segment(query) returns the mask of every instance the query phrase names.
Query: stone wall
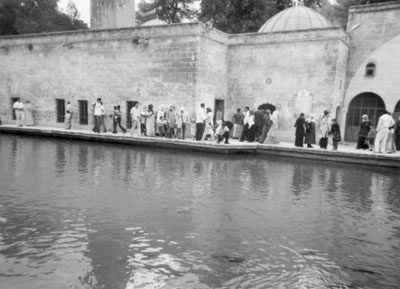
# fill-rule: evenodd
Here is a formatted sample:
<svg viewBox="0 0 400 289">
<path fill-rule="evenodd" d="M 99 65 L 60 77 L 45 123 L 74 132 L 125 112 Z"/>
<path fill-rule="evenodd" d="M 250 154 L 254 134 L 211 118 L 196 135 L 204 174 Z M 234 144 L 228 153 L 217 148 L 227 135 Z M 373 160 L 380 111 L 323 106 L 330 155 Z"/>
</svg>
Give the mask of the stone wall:
<svg viewBox="0 0 400 289">
<path fill-rule="evenodd" d="M 368 5 L 354 6 L 349 9 L 349 14 L 347 26 L 347 31 L 350 37 L 350 54 L 347 73 L 347 86 L 358 69 L 361 64 L 370 57 L 371 54 L 387 42 L 400 34 L 400 2 L 388 2 L 386 3 L 381 3 Z"/>
<path fill-rule="evenodd" d="M 267 34 L 254 34 L 234 35 L 230 37 L 230 45 L 228 63 L 228 89 L 229 97 L 233 99 L 231 114 L 238 107 L 249 106 L 255 110 L 259 104 L 268 102 L 280 106 L 281 134 L 281 139 L 288 140 L 294 140 L 294 131 L 293 124 L 301 112 L 308 114 L 312 113 L 319 117 L 325 109 L 335 110 L 338 100 L 343 98 L 343 86 L 347 56 L 347 38 L 344 32 L 339 28 L 325 29 Z"/>
<path fill-rule="evenodd" d="M 77 113 L 78 100 L 87 100 L 91 104 L 98 97 L 102 97 L 107 111 L 111 113 L 113 105 L 121 104 L 124 124 L 126 119 L 126 101 L 137 101 L 147 104 L 151 103 L 156 107 L 161 104 L 173 103 L 179 106 L 194 107 L 194 100 L 196 93 L 196 76 L 197 70 L 199 33 L 203 27 L 198 24 L 186 24 L 161 27 L 148 27 L 128 29 L 87 31 L 0 38 L 0 114 L 4 123 L 11 122 L 11 97 L 20 97 L 24 100 L 32 100 L 35 108 L 37 123 L 41 125 L 62 126 L 56 119 L 55 99 L 63 99 L 71 101 Z M 74 124 L 77 123 L 78 114 L 74 113 Z"/>
</svg>

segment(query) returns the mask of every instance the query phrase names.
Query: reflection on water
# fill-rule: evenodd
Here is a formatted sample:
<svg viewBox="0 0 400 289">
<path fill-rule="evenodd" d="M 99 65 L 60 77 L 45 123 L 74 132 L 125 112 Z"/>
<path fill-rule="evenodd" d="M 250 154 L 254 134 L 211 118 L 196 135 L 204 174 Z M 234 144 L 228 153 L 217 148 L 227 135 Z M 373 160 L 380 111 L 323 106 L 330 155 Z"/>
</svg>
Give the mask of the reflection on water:
<svg viewBox="0 0 400 289">
<path fill-rule="evenodd" d="M 68 142 L 0 135 L 0 288 L 108 288 L 112 289 L 165 288 L 400 288 L 400 220 L 399 171 L 395 170 L 272 159 L 249 156 L 215 156 L 203 154 L 144 149 L 135 147 L 78 142 Z"/>
</svg>

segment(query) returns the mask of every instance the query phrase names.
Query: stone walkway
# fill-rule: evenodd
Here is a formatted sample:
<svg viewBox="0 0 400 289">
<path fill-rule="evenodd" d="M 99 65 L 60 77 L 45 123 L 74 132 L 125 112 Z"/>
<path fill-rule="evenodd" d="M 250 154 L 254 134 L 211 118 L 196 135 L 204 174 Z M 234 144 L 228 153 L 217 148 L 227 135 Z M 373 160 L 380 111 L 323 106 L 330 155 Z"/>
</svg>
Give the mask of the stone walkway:
<svg viewBox="0 0 400 289">
<path fill-rule="evenodd" d="M 327 150 L 322 150 L 316 145 L 312 148 L 296 148 L 293 143 L 285 142 L 281 142 L 275 145 L 267 145 L 255 143 L 241 142 L 235 139 L 230 139 L 230 144 L 217 144 L 216 142 L 204 141 L 197 142 L 190 139 L 182 140 L 154 137 L 146 137 L 142 136 L 134 137 L 128 133 L 124 134 L 102 133 L 98 134 L 88 130 L 79 130 L 77 129 L 67 130 L 60 128 L 38 126 L 30 127 L 17 127 L 14 125 L 2 125 L 0 128 L 0 133 L 7 133 L 61 138 L 68 139 L 77 139 L 101 142 L 120 143 L 151 147 L 161 147 L 179 150 L 179 149 L 217 153 L 234 154 L 241 153 L 266 154 L 280 156 L 302 158 L 340 162 L 381 166 L 394 167 L 400 168 L 400 151 L 390 154 L 376 153 L 366 150 L 359 150 L 355 149 L 356 143 L 339 143 L 339 147 L 337 151 L 332 150 L 331 140 Z"/>
</svg>

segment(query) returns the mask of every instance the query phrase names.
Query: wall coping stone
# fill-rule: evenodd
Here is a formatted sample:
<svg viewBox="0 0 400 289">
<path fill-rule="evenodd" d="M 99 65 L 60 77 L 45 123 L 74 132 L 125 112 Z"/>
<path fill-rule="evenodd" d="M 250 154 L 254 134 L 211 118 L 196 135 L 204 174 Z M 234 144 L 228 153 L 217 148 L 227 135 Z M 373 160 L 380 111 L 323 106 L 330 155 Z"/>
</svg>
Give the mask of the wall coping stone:
<svg viewBox="0 0 400 289">
<path fill-rule="evenodd" d="M 400 9 L 400 2 L 398 1 L 393 1 L 391 2 L 386 2 L 378 3 L 363 5 L 359 5 L 351 6 L 349 9 L 349 14 L 358 13 L 367 13 L 381 11 L 397 9 Z"/>
</svg>

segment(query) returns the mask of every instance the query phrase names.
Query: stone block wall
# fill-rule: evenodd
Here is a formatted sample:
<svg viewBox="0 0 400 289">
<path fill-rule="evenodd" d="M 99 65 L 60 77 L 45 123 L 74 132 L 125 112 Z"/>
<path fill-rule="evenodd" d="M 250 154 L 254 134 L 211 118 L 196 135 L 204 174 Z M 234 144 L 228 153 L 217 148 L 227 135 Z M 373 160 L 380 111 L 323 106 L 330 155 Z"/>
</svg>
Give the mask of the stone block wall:
<svg viewBox="0 0 400 289">
<path fill-rule="evenodd" d="M 255 110 L 260 104 L 269 102 L 280 107 L 280 117 L 281 139 L 288 140 L 294 140 L 294 122 L 301 112 L 312 113 L 318 117 L 326 109 L 334 110 L 338 99 L 342 99 L 344 89 L 339 86 L 342 80 L 342 86 L 345 76 L 345 66 L 347 58 L 347 39 L 345 33 L 339 28 L 306 31 L 265 34 L 248 34 L 231 36 L 228 57 L 228 92 L 232 100 L 232 115 L 236 108 L 247 106 Z M 299 99 L 301 91 L 306 91 L 310 94 L 306 100 Z M 304 100 L 309 104 L 303 104 Z"/>
<path fill-rule="evenodd" d="M 197 24 L 173 25 L 166 27 L 149 27 L 128 29 L 88 31 L 0 38 L 0 115 L 4 123 L 11 122 L 11 97 L 18 97 L 32 101 L 36 112 L 35 117 L 38 125 L 63 126 L 56 121 L 55 99 L 63 99 L 71 101 L 77 113 L 78 100 L 87 100 L 89 105 L 99 97 L 103 99 L 107 112 L 111 113 L 114 105 L 121 104 L 124 124 L 126 120 L 126 101 L 138 101 L 145 104 L 153 104 L 156 109 L 159 104 L 193 107 L 196 91 L 196 78 L 198 55 L 198 36 L 201 26 Z M 77 128 L 78 115 L 75 112 L 73 122 Z"/>
<path fill-rule="evenodd" d="M 347 26 L 347 31 L 350 38 L 350 54 L 347 73 L 347 79 L 346 88 L 349 84 L 349 83 L 362 63 L 368 59 L 371 54 L 387 42 L 400 34 L 400 2 L 394 2 L 380 3 L 368 5 L 354 6 L 349 9 L 349 14 Z"/>
</svg>

